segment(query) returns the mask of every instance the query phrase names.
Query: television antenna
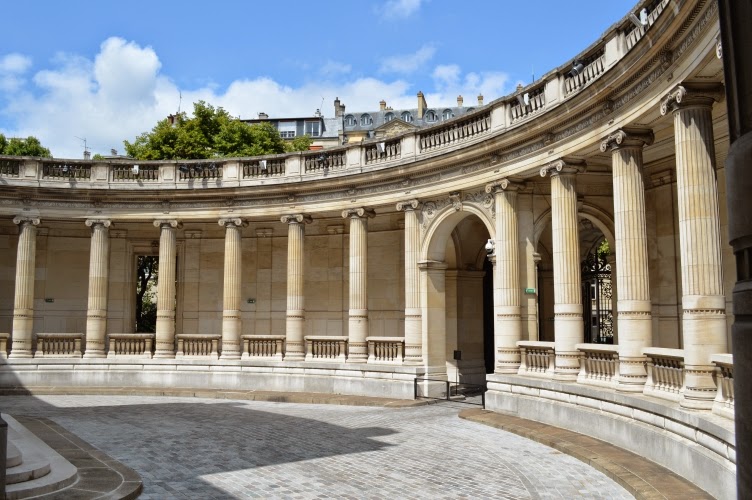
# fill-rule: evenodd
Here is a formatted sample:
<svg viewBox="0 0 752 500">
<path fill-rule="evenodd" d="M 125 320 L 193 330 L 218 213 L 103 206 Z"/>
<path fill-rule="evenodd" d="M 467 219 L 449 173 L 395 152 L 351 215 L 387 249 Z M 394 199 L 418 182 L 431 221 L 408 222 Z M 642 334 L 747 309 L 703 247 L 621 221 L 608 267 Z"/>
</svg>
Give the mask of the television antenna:
<svg viewBox="0 0 752 500">
<path fill-rule="evenodd" d="M 89 149 L 87 145 L 87 139 L 76 136 L 73 136 L 83 142 L 84 148 L 84 152 L 87 153 L 89 152 Z"/>
<path fill-rule="evenodd" d="M 180 114 L 182 102 L 182 91 L 179 91 L 179 104 L 177 112 L 178 116 Z"/>
</svg>

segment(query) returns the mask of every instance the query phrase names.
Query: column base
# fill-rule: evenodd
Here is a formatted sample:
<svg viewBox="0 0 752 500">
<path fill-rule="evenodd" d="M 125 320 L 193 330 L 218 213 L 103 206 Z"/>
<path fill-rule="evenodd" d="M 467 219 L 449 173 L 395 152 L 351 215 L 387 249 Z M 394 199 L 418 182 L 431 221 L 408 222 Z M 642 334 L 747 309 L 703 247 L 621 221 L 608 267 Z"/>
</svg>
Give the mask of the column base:
<svg viewBox="0 0 752 500">
<path fill-rule="evenodd" d="M 224 353 L 224 352 L 219 356 L 218 360 L 240 360 L 241 356 L 240 352 Z"/>
<path fill-rule="evenodd" d="M 14 349 L 16 350 L 12 350 L 8 357 L 10 359 L 24 359 L 33 358 L 33 355 L 31 350 L 20 350 Z"/>
<path fill-rule="evenodd" d="M 106 355 L 103 349 L 87 349 L 84 354 L 82 358 L 106 358 Z"/>
<path fill-rule="evenodd" d="M 163 351 L 157 350 L 154 354 L 153 358 L 156 359 L 174 359 L 175 357 L 175 352 L 171 351 Z"/>
<path fill-rule="evenodd" d="M 367 355 L 363 355 L 357 354 L 359 355 L 349 355 L 346 361 L 346 363 L 367 363 L 368 357 Z"/>
</svg>

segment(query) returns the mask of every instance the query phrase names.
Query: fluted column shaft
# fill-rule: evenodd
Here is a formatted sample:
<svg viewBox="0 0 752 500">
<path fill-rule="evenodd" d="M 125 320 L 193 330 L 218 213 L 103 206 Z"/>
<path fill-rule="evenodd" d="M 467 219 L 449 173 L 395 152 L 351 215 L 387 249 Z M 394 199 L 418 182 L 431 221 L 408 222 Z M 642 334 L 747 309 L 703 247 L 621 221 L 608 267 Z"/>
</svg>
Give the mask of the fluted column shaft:
<svg viewBox="0 0 752 500">
<path fill-rule="evenodd" d="M 711 112 L 717 89 L 698 89 L 687 86 L 679 86 L 671 92 L 661 106 L 662 114 L 672 110 L 674 117 L 677 175 L 677 189 L 682 281 L 683 332 L 685 372 L 685 388 L 680 404 L 684 407 L 698 409 L 710 409 L 716 392 L 710 355 L 727 351 L 725 306 L 720 239 L 718 196 L 714 162 L 715 155 Z"/>
<path fill-rule="evenodd" d="M 14 306 L 12 340 L 10 358 L 32 358 L 34 285 L 35 281 L 36 237 L 39 219 L 18 216 L 14 218 L 13 222 L 19 226 L 19 236 L 17 250 Z"/>
<path fill-rule="evenodd" d="M 108 292 L 109 280 L 109 227 L 112 223 L 108 220 L 87 220 L 85 224 L 91 228 L 91 241 L 88 298 L 86 336 L 86 340 L 84 358 L 98 358 L 105 357 L 105 339 L 107 319 Z"/>
<path fill-rule="evenodd" d="M 551 197 L 554 285 L 555 364 L 554 377 L 561 380 L 575 380 L 579 371 L 579 354 L 574 345 L 584 342 L 584 330 L 581 291 L 581 277 L 579 253 L 579 226 L 577 205 L 576 174 L 579 170 L 559 160 L 549 169 L 551 176 Z"/>
<path fill-rule="evenodd" d="M 367 265 L 367 218 L 373 214 L 365 209 L 351 209 L 343 212 L 343 217 L 350 217 L 349 285 L 349 314 L 348 347 L 349 351 L 348 362 L 366 362 L 368 357 L 366 339 L 368 335 Z"/>
<path fill-rule="evenodd" d="M 615 235 L 618 299 L 617 303 L 619 339 L 619 376 L 616 389 L 629 392 L 642 392 L 647 376 L 642 349 L 652 344 L 652 326 L 645 203 L 644 184 L 642 174 L 642 150 L 644 145 L 653 142 L 652 132 L 623 129 L 612 134 L 600 145 L 603 153 L 610 148 L 612 152 L 613 188 Z"/>
<path fill-rule="evenodd" d="M 494 285 L 494 313 L 495 319 L 494 330 L 496 359 L 494 372 L 499 373 L 516 373 L 520 365 L 520 356 L 517 342 L 521 340 L 521 318 L 519 268 L 519 246 L 517 200 L 517 191 L 521 185 L 504 180 L 486 185 L 486 192 L 495 194 L 495 235 L 494 250 L 495 260 L 493 281 Z"/>
<path fill-rule="evenodd" d="M 219 225 L 225 227 L 225 238 L 223 296 L 222 338 L 221 359 L 240 359 L 241 354 L 240 339 L 242 329 L 241 314 L 241 294 L 242 258 L 241 229 L 244 224 L 241 218 L 219 219 Z"/>
<path fill-rule="evenodd" d="M 305 303 L 304 280 L 304 244 L 305 224 L 311 222 L 310 217 L 299 215 L 283 216 L 281 221 L 288 224 L 287 290 L 286 331 L 286 341 L 285 360 L 303 360 L 305 356 L 304 334 L 305 328 Z"/>
<path fill-rule="evenodd" d="M 420 235 L 418 212 L 420 205 L 416 199 L 410 201 L 398 203 L 396 209 L 405 211 L 404 239 L 405 299 L 405 362 L 417 364 L 422 363 L 422 320 L 420 296 L 420 272 L 418 266 L 419 255 Z"/>
<path fill-rule="evenodd" d="M 176 229 L 179 223 L 175 220 L 158 220 L 153 223 L 160 228 L 159 257 L 158 272 L 157 297 L 156 346 L 154 358 L 175 358 L 175 332 L 176 288 L 175 284 L 176 274 Z"/>
</svg>

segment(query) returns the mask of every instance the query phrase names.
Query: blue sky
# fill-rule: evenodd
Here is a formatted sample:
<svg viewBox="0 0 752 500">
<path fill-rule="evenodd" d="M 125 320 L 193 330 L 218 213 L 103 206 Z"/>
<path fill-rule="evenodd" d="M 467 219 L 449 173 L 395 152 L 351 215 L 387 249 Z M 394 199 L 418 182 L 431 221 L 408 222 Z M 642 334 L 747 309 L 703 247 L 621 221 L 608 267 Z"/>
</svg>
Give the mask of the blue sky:
<svg viewBox="0 0 752 500">
<path fill-rule="evenodd" d="M 377 109 L 381 98 L 394 108 L 416 107 L 416 92 L 423 91 L 430 107 L 453 105 L 460 93 L 468 106 L 482 92 L 487 102 L 512 92 L 517 83 L 525 83 L 571 60 L 635 7 L 636 0 L 515 1 L 501 0 L 336 0 L 269 2 L 251 1 L 179 2 L 133 1 L 30 1 L 6 3 L 2 8 L 4 21 L 0 36 L 0 132 L 8 136 L 36 136 L 58 157 L 81 157 L 84 144 L 76 137 L 85 137 L 92 152 L 108 153 L 112 147 L 122 151 L 122 140 L 131 140 L 178 107 L 182 93 L 182 109 L 190 111 L 192 102 L 202 99 L 244 118 L 255 118 L 260 110 L 274 116 L 311 115 L 320 106 L 325 116 L 333 116 L 333 98 L 337 97 L 352 111 Z"/>
</svg>

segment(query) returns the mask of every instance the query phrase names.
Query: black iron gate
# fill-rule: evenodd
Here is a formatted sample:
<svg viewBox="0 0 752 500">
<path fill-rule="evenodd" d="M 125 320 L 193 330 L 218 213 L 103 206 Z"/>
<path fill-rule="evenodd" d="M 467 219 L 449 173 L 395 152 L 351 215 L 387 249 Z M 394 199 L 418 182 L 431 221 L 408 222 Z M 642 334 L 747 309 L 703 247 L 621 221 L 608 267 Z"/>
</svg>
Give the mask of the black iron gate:
<svg viewBox="0 0 752 500">
<path fill-rule="evenodd" d="M 597 252 L 592 252 L 582 264 L 582 292 L 585 338 L 585 343 L 592 343 L 613 344 L 613 317 L 611 267 L 603 257 L 599 257 Z"/>
<path fill-rule="evenodd" d="M 430 399 L 439 402 L 445 401 L 480 406 L 485 410 L 485 393 L 487 389 L 485 385 L 461 383 L 451 382 L 447 380 L 437 379 L 432 379 L 424 377 L 416 377 L 414 380 L 414 399 Z"/>
</svg>

